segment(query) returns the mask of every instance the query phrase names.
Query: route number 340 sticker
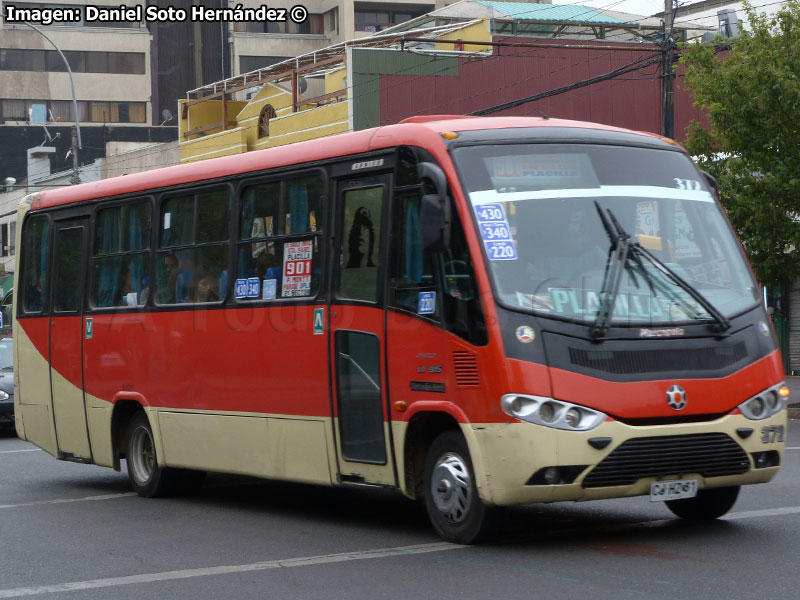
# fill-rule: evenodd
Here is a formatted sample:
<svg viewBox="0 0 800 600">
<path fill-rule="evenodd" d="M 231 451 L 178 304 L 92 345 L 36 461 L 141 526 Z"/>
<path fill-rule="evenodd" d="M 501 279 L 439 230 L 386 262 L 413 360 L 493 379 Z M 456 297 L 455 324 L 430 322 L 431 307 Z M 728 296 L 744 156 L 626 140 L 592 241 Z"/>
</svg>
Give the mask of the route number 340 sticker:
<svg viewBox="0 0 800 600">
<path fill-rule="evenodd" d="M 482 239 L 489 259 L 493 260 L 517 260 L 517 255 L 511 233 L 502 205 L 498 204 L 486 204 L 475 207 L 475 210 Z"/>
</svg>

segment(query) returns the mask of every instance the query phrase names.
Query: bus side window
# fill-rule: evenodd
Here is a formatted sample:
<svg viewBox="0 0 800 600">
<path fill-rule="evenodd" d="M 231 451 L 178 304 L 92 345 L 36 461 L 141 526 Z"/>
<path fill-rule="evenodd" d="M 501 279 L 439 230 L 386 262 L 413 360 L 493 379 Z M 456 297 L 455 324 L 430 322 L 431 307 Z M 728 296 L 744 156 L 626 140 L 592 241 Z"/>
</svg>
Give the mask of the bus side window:
<svg viewBox="0 0 800 600">
<path fill-rule="evenodd" d="M 479 295 L 473 266 L 465 236 L 456 208 L 452 207 L 450 243 L 448 249 L 438 255 L 440 281 L 443 292 L 442 298 L 444 323 L 448 330 L 469 342 L 476 345 L 485 345 L 488 341 L 486 323 Z"/>
<path fill-rule="evenodd" d="M 283 298 L 299 298 L 316 296 L 321 274 L 321 231 L 325 184 L 321 176 L 315 173 L 308 175 L 292 176 L 285 179 L 246 187 L 242 196 L 241 226 L 236 259 L 237 280 L 259 279 L 259 296 L 236 297 L 239 300 L 275 300 Z"/>
<path fill-rule="evenodd" d="M 47 216 L 42 215 L 33 217 L 26 221 L 23 236 L 25 246 L 23 271 L 22 294 L 22 308 L 24 313 L 41 313 L 45 307 L 49 266 L 50 223 Z"/>
<path fill-rule="evenodd" d="M 395 307 L 417 313 L 420 293 L 435 292 L 437 288 L 433 273 L 433 265 L 430 253 L 423 252 L 419 217 L 420 203 L 422 195 L 421 189 L 416 191 L 395 193 L 392 235 L 393 239 L 391 245 L 394 254 L 391 266 L 391 280 L 390 303 Z M 441 317 L 438 302 L 434 307 L 434 312 L 426 315 L 435 319 Z"/>
<path fill-rule="evenodd" d="M 156 304 L 170 304 L 220 302 L 225 299 L 229 248 L 229 226 L 231 206 L 231 194 L 228 188 L 199 191 L 195 193 L 167 199 L 161 204 L 159 237 L 160 245 L 157 257 L 156 281 L 157 285 Z"/>
<path fill-rule="evenodd" d="M 381 236 L 384 190 L 384 185 L 374 186 L 344 191 L 344 214 L 342 234 L 341 259 L 339 274 L 339 297 L 375 302 L 378 298 L 378 266 L 380 262 Z"/>
<path fill-rule="evenodd" d="M 419 314 L 422 295 L 434 291 L 437 299 L 432 312 L 423 312 L 425 316 L 442 322 L 447 330 L 476 345 L 485 345 L 488 340 L 485 320 L 477 288 L 473 265 L 457 211 L 451 206 L 452 227 L 449 247 L 443 252 L 433 254 L 422 250 L 419 216 L 419 205 L 425 189 L 417 174 L 418 155 L 424 151 L 404 147 L 399 150 L 395 181 L 393 204 L 392 246 L 393 252 L 390 267 L 390 303 L 397 308 Z M 432 156 L 426 155 L 421 160 L 436 162 Z M 452 203 L 452 197 L 446 200 Z"/>
<path fill-rule="evenodd" d="M 149 274 L 150 256 L 151 206 L 149 202 L 141 202 L 99 210 L 96 219 L 92 264 L 91 304 L 94 308 L 116 307 L 130 307 L 143 306 L 148 299 L 150 278 Z"/>
</svg>

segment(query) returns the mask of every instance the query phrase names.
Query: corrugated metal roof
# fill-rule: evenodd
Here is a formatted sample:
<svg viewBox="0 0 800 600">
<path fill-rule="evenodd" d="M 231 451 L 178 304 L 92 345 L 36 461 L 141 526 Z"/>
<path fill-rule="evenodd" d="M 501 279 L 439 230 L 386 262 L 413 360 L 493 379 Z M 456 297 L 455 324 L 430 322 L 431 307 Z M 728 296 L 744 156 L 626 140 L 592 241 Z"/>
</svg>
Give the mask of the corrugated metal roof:
<svg viewBox="0 0 800 600">
<path fill-rule="evenodd" d="M 479 4 L 486 6 L 502 14 L 511 19 L 533 21 L 573 22 L 583 24 L 595 23 L 600 24 L 624 24 L 623 20 L 604 14 L 586 6 L 576 5 L 538 4 L 484 0 L 478 0 Z"/>
</svg>

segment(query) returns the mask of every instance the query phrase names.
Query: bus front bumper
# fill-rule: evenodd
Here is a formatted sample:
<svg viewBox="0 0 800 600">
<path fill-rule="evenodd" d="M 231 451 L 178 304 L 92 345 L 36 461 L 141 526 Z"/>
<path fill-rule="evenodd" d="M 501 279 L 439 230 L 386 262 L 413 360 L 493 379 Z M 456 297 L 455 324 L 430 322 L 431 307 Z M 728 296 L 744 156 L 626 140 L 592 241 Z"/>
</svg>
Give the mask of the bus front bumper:
<svg viewBox="0 0 800 600">
<path fill-rule="evenodd" d="M 611 420 L 605 421 L 593 430 L 582 432 L 560 430 L 525 422 L 471 425 L 465 434 L 475 442 L 472 458 L 481 499 L 488 505 L 513 505 L 539 502 L 580 501 L 648 495 L 654 481 L 698 479 L 698 489 L 764 483 L 772 479 L 783 461 L 788 412 L 784 410 L 770 418 L 753 422 L 739 413 L 708 422 L 645 426 L 633 426 Z"/>
</svg>

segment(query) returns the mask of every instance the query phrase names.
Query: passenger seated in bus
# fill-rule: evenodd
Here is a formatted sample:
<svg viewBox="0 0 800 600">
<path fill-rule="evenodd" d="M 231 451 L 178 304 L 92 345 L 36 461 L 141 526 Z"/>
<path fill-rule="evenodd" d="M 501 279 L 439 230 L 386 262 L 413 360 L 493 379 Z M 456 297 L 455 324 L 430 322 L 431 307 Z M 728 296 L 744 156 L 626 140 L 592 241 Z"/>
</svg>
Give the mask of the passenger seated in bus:
<svg viewBox="0 0 800 600">
<path fill-rule="evenodd" d="M 126 262 L 122 265 L 122 271 L 120 274 L 116 297 L 113 304 L 115 306 L 136 306 L 136 295 L 132 288 L 131 277 L 131 271 L 130 264 Z M 133 294 L 132 299 L 131 294 Z"/>
<path fill-rule="evenodd" d="M 218 292 L 214 290 L 216 278 L 208 272 L 199 273 L 194 284 L 191 289 L 190 296 L 190 301 L 195 303 L 214 302 L 219 301 L 220 298 Z"/>
<path fill-rule="evenodd" d="M 36 275 L 36 281 L 29 289 L 27 295 L 25 305 L 25 310 L 29 312 L 37 312 L 43 309 L 43 292 L 41 279 Z"/>
<path fill-rule="evenodd" d="M 177 300 L 177 281 L 180 267 L 178 258 L 175 254 L 169 253 L 162 256 L 162 262 L 165 275 L 165 286 L 159 290 L 158 298 L 160 303 L 165 304 L 174 304 Z"/>
</svg>

